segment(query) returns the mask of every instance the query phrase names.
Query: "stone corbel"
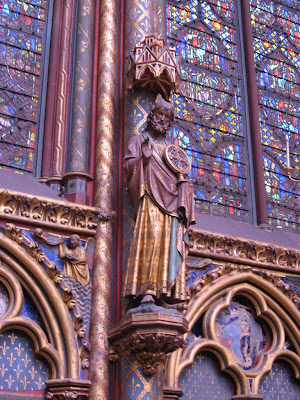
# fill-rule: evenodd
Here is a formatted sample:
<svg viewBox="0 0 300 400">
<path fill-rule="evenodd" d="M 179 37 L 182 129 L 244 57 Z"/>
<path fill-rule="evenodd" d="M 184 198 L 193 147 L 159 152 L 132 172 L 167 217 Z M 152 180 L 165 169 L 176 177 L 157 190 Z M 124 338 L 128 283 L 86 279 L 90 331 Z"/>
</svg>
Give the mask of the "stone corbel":
<svg viewBox="0 0 300 400">
<path fill-rule="evenodd" d="M 181 397 L 183 396 L 183 392 L 181 389 L 173 387 L 164 387 L 163 394 L 163 399 L 166 400 L 177 400 Z"/>
<path fill-rule="evenodd" d="M 188 331 L 188 325 L 184 316 L 177 311 L 167 309 L 154 305 L 149 306 L 146 310 L 142 305 L 137 308 L 130 311 L 130 314 L 125 316 L 117 325 L 109 330 L 110 352 L 110 360 L 115 361 L 122 355 L 135 354 L 136 362 L 143 372 L 145 376 L 155 375 L 157 373 L 159 366 L 163 366 L 169 354 L 181 347 L 186 343 L 182 335 Z"/>
<path fill-rule="evenodd" d="M 48 391 L 45 397 L 48 400 L 63 400 L 67 399 L 86 400 L 88 399 L 88 394 L 91 383 L 89 380 L 73 379 L 58 379 L 54 380 L 50 380 L 46 381 L 46 386 L 47 384 Z"/>
<path fill-rule="evenodd" d="M 134 52 L 130 53 L 128 60 L 128 70 L 127 74 L 128 82 L 128 88 L 132 89 L 136 87 L 142 87 L 149 86 L 152 91 L 157 94 L 161 93 L 166 100 L 170 99 L 172 90 L 177 90 L 180 75 L 176 55 L 175 48 L 166 46 L 164 40 L 151 35 L 145 37 L 145 39 L 136 45 Z"/>
</svg>

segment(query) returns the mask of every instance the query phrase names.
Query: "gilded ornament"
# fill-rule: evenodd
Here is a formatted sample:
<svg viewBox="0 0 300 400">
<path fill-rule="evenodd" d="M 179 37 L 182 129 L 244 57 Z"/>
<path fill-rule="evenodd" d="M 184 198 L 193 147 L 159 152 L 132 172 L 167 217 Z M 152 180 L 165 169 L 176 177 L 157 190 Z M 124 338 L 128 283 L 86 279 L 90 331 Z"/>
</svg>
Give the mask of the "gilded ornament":
<svg viewBox="0 0 300 400">
<path fill-rule="evenodd" d="M 6 236 L 17 243 L 20 244 L 23 242 L 23 236 L 24 238 L 22 231 L 19 229 L 13 224 L 6 224 L 5 231 L 4 229 L 5 236 Z"/>
<path fill-rule="evenodd" d="M 166 46 L 164 40 L 151 35 L 146 35 L 144 39 L 136 45 L 134 52 L 129 53 L 128 64 L 128 70 L 127 74 L 128 80 L 128 85 L 129 89 L 142 86 L 142 87 L 149 86 L 152 92 L 157 93 L 162 93 L 167 100 L 170 97 L 172 90 L 177 88 L 178 82 L 180 75 L 177 63 L 175 48 Z M 141 26 L 143 26 L 145 33 L 150 27 L 149 19 L 145 19 Z M 137 36 L 134 41 L 137 42 Z"/>
<path fill-rule="evenodd" d="M 83 318 L 80 316 L 76 316 L 73 320 L 73 325 L 76 333 L 78 337 L 83 338 L 86 334 L 86 327 Z"/>
<path fill-rule="evenodd" d="M 67 306 L 69 310 L 73 310 L 75 308 L 76 304 L 76 300 L 73 295 L 72 290 L 66 287 L 64 287 L 61 295 L 63 300 Z"/>
<path fill-rule="evenodd" d="M 64 273 L 70 276 L 74 279 L 79 282 L 83 285 L 87 285 L 90 281 L 89 267 L 88 266 L 86 252 L 85 248 L 81 246 L 80 237 L 76 234 L 72 234 L 68 240 L 69 246 L 68 248 L 62 238 L 59 244 L 59 257 L 65 261 L 64 268 Z"/>
<path fill-rule="evenodd" d="M 143 334 L 135 333 L 126 337 L 113 346 L 110 353 L 111 361 L 117 360 L 120 354 L 128 355 L 134 352 L 138 366 L 142 369 L 145 376 L 150 376 L 156 374 L 159 366 L 164 364 L 167 359 L 168 354 L 184 346 L 185 341 L 181 335 L 170 335 L 162 333 L 152 332 L 154 333 Z"/>
<path fill-rule="evenodd" d="M 280 269 L 284 270 L 289 269 L 300 269 L 300 252 L 295 249 L 288 249 L 283 247 L 272 245 L 267 245 L 263 243 L 251 241 L 228 236 L 223 236 L 213 233 L 196 229 L 189 229 L 190 247 L 190 255 L 195 256 L 208 257 L 212 259 L 216 259 L 236 263 L 240 263 L 252 265 L 256 267 L 265 267 Z"/>
<path fill-rule="evenodd" d="M 79 207 L 76 204 L 60 202 L 49 198 L 39 198 L 28 195 L 21 195 L 15 192 L 3 190 L 0 194 L 0 216 L 7 220 L 13 219 L 23 223 L 33 223 L 56 229 L 63 226 L 69 230 L 85 232 L 90 234 L 94 234 L 99 220 L 106 220 L 111 218 L 111 215 L 102 215 L 99 209 L 92 207 L 83 206 Z"/>
<path fill-rule="evenodd" d="M 45 256 L 43 249 L 40 249 L 35 242 L 31 242 L 27 245 L 26 249 L 27 253 L 37 261 L 40 262 L 44 260 Z"/>
</svg>

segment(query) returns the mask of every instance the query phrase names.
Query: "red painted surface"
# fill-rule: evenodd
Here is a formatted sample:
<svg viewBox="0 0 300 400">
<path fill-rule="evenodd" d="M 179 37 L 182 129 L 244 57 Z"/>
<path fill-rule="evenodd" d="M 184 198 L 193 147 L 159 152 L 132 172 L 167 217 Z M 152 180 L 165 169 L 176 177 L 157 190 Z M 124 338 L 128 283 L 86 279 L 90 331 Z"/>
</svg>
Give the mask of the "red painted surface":
<svg viewBox="0 0 300 400">
<path fill-rule="evenodd" d="M 65 196 L 66 200 L 70 201 L 71 202 L 80 204 L 87 205 L 89 204 L 89 200 L 88 195 L 81 193 L 66 193 Z"/>
</svg>

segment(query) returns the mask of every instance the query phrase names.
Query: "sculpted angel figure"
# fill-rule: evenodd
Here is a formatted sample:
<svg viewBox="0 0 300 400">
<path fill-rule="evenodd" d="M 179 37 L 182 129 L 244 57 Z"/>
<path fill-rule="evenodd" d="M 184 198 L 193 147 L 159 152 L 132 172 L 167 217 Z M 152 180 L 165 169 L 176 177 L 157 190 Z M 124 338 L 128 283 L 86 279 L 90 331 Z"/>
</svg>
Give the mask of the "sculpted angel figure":
<svg viewBox="0 0 300 400">
<path fill-rule="evenodd" d="M 59 257 L 65 260 L 64 269 L 65 274 L 70 276 L 74 279 L 79 282 L 83 285 L 87 285 L 90 281 L 90 277 L 85 248 L 81 246 L 80 238 L 77 234 L 73 234 L 68 238 L 69 249 L 62 238 L 59 244 Z"/>
<path fill-rule="evenodd" d="M 139 135 L 134 135 L 129 141 L 124 164 L 125 173 L 127 178 L 128 191 L 133 203 L 135 224 L 125 277 L 123 296 L 130 298 L 137 298 L 141 296 L 151 295 L 155 299 L 161 299 L 169 304 L 186 300 L 186 272 L 185 261 L 188 250 L 188 240 L 187 229 L 189 225 L 195 222 L 193 188 L 188 179 L 181 179 L 170 169 L 165 161 L 164 154 L 165 149 L 169 144 L 167 135 L 171 127 L 174 116 L 173 106 L 158 95 L 147 118 L 146 129 Z"/>
</svg>

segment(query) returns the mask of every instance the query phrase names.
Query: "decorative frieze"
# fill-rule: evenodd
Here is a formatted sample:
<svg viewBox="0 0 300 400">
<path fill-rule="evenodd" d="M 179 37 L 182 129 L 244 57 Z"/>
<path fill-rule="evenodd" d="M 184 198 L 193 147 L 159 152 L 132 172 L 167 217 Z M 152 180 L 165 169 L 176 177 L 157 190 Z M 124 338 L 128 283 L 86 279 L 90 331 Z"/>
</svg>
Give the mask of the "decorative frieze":
<svg viewBox="0 0 300 400">
<path fill-rule="evenodd" d="M 0 218 L 10 221 L 17 221 L 21 223 L 47 227 L 53 229 L 62 229 L 70 231 L 86 233 L 94 235 L 95 233 L 98 221 L 110 220 L 111 216 L 102 214 L 100 209 L 94 207 L 80 206 L 74 203 L 69 203 L 62 200 L 61 202 L 48 198 L 39 198 L 25 194 L 20 194 L 12 191 L 2 190 L 0 193 Z"/>
<path fill-rule="evenodd" d="M 295 249 L 290 249 L 261 242 L 254 241 L 202 231 L 202 230 L 191 229 L 189 232 L 190 240 L 190 255 L 220 260 L 228 262 L 240 263 L 258 267 L 289 271 L 300 270 L 300 252 Z"/>
</svg>

